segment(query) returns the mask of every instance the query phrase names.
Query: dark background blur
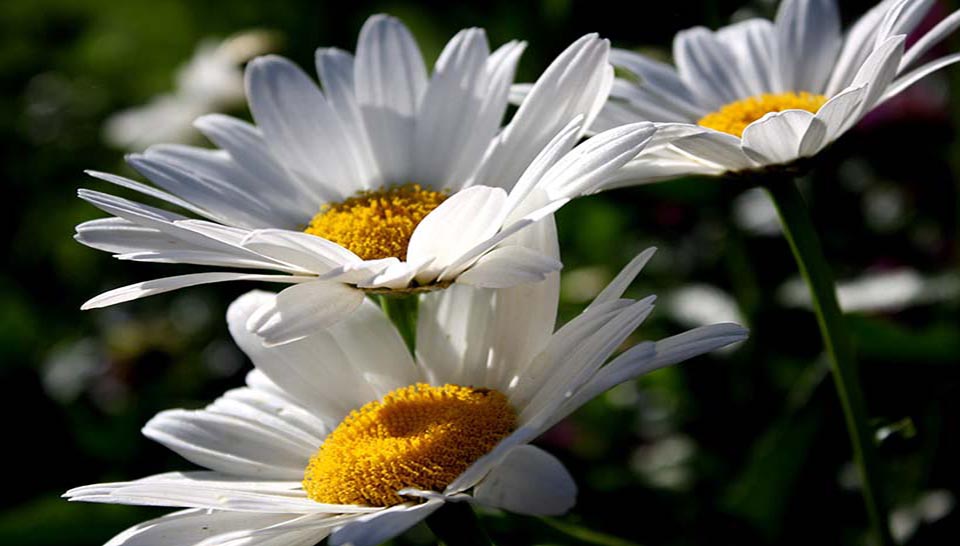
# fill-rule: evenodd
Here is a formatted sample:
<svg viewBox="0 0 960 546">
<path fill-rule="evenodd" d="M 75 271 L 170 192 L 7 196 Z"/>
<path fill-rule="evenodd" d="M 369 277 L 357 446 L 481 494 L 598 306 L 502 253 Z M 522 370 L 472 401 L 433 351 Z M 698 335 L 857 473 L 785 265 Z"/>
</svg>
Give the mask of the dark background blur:
<svg viewBox="0 0 960 546">
<path fill-rule="evenodd" d="M 352 51 L 365 17 L 380 10 L 399 16 L 411 27 L 429 61 L 458 29 L 484 26 L 493 46 L 518 37 L 529 41 L 518 80 L 531 81 L 571 40 L 595 30 L 621 47 L 662 48 L 666 55 L 674 32 L 700 23 L 717 28 L 735 14 L 772 14 L 771 3 L 716 2 L 426 2 L 19 0 L 0 3 L 0 130 L 4 197 L 0 205 L 5 265 L 0 273 L 0 411 L 3 427 L 0 543 L 12 545 L 92 545 L 164 510 L 64 502 L 58 495 L 72 486 L 190 468 L 189 464 L 139 435 L 139 427 L 156 412 L 173 406 L 200 407 L 228 388 L 238 386 L 250 365 L 229 339 L 223 318 L 227 303 L 253 286 L 229 285 L 194 288 L 102 310 L 81 313 L 80 303 L 106 289 L 196 268 L 118 262 L 71 240 L 74 225 L 102 214 L 75 197 L 76 187 L 106 188 L 82 173 L 87 168 L 133 175 L 122 163 L 122 151 L 104 144 L 102 125 L 109 115 L 173 90 L 175 68 L 188 60 L 201 40 L 255 28 L 274 31 L 272 47 L 312 72 L 314 48 L 333 45 Z M 704 357 L 615 389 L 548 433 L 540 442 L 569 465 L 581 488 L 579 503 L 569 516 L 549 521 L 510 515 L 484 516 L 499 544 L 799 544 L 856 544 L 866 526 L 844 428 L 812 314 L 789 296 L 795 266 L 762 197 L 724 180 L 687 179 L 581 199 L 558 214 L 565 268 L 563 321 L 571 316 L 636 252 L 654 243 L 660 250 L 631 293 L 658 293 L 661 304 L 635 338 L 658 338 L 707 321 L 738 317 L 753 329 L 752 339 L 733 351 Z M 958 191 L 960 99 L 960 70 L 953 68 L 928 79 L 871 116 L 830 150 L 816 171 L 802 182 L 833 266 L 841 280 L 879 274 L 849 317 L 856 336 L 870 411 L 886 436 L 880 446 L 896 534 L 912 545 L 954 543 L 958 534 L 960 382 L 960 224 Z M 859 15 L 873 2 L 843 1 L 845 22 Z M 428 543 L 429 533 L 414 529 L 400 543 Z M 943 1 L 934 11 L 939 19 L 957 6 Z M 625 542 L 590 535 L 586 528 L 621 537 Z M 958 40 L 953 37 L 944 47 L 956 52 Z M 229 113 L 248 117 L 242 105 Z"/>
</svg>

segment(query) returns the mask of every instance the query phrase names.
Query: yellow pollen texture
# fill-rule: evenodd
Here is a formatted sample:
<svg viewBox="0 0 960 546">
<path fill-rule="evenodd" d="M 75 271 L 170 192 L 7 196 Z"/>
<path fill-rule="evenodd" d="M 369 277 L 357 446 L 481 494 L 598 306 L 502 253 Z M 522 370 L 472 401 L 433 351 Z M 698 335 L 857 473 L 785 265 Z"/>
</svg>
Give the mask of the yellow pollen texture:
<svg viewBox="0 0 960 546">
<path fill-rule="evenodd" d="M 308 464 L 302 486 L 311 499 L 323 503 L 375 506 L 392 506 L 406 501 L 396 491 L 405 488 L 441 491 L 479 458 L 490 451 L 516 428 L 516 414 L 505 396 L 497 390 L 467 387 L 449 384 L 437 387 L 426 384 L 417 384 L 392 391 L 380 401 L 371 402 L 347 416 L 327 438 Z"/>
<path fill-rule="evenodd" d="M 698 121 L 699 125 L 736 136 L 741 137 L 744 130 L 751 123 L 758 120 L 768 113 L 794 109 L 804 110 L 814 113 L 829 99 L 823 95 L 812 94 L 807 92 L 788 92 L 780 94 L 762 94 L 725 105 L 718 110 L 705 116 Z"/>
<path fill-rule="evenodd" d="M 425 189 L 417 184 L 406 184 L 375 191 L 364 191 L 340 203 L 324 205 L 318 214 L 314 216 L 305 232 L 330 240 L 350 250 L 363 259 L 378 259 L 392 257 L 404 260 L 410 239 L 417 225 L 448 197 L 447 193 Z"/>
</svg>

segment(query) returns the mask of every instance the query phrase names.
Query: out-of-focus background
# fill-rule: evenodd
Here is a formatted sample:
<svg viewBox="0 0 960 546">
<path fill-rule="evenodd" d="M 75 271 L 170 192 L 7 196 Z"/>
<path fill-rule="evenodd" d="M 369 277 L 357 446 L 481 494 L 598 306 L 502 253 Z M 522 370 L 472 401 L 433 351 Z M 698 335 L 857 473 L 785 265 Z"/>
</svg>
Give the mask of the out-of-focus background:
<svg viewBox="0 0 960 546">
<path fill-rule="evenodd" d="M 12 545 L 94 545 L 163 510 L 64 502 L 58 495 L 71 486 L 189 468 L 189 464 L 138 434 L 143 422 L 166 407 L 200 407 L 226 389 L 238 386 L 250 365 L 228 337 L 223 317 L 228 302 L 253 286 L 199 287 L 93 312 L 80 312 L 80 303 L 106 289 L 196 268 L 118 262 L 72 241 L 73 225 L 101 214 L 74 196 L 77 187 L 105 188 L 82 172 L 89 168 L 135 176 L 122 162 L 123 153 L 160 141 L 202 141 L 188 120 L 213 110 L 248 117 L 239 85 L 242 63 L 259 52 L 279 52 L 311 70 L 316 46 L 336 46 L 352 51 L 364 18 L 380 10 L 399 16 L 411 27 L 429 61 L 459 28 L 484 26 L 494 46 L 518 37 L 529 41 L 518 79 L 530 82 L 570 41 L 597 30 L 618 45 L 667 55 L 674 32 L 698 24 L 716 27 L 732 18 L 773 14 L 774 2 L 574 2 L 570 0 L 459 2 L 196 1 L 36 0 L 0 2 L 0 129 L 4 198 L 0 201 L 4 266 L 0 272 L 0 410 L 3 462 L 0 501 L 0 543 Z M 858 544 L 866 524 L 840 412 L 802 286 L 766 195 L 715 179 L 686 179 L 582 199 L 564 208 L 558 216 L 564 260 L 563 319 L 573 316 L 638 251 L 652 244 L 661 249 L 633 289 L 633 295 L 659 294 L 659 307 L 635 338 L 658 338 L 706 322 L 737 319 L 752 328 L 752 338 L 737 348 L 685 363 L 616 388 L 556 427 L 539 441 L 568 465 L 580 485 L 579 505 L 567 516 L 552 520 L 486 513 L 484 520 L 500 544 L 688 545 L 693 544 Z M 960 218 L 958 214 L 960 70 L 950 69 L 925 80 L 871 116 L 830 150 L 820 167 L 802 183 L 836 274 L 859 352 L 868 402 L 877 427 L 895 536 L 908 545 L 943 544 L 960 536 L 957 504 L 960 452 Z M 845 21 L 860 15 L 873 1 L 842 1 Z M 429 544 L 430 534 L 417 528 L 396 543 Z M 939 20 L 957 5 L 942 1 L 933 11 Z M 584 530 L 597 530 L 623 540 L 596 537 Z M 956 37 L 944 47 L 960 50 Z"/>
</svg>

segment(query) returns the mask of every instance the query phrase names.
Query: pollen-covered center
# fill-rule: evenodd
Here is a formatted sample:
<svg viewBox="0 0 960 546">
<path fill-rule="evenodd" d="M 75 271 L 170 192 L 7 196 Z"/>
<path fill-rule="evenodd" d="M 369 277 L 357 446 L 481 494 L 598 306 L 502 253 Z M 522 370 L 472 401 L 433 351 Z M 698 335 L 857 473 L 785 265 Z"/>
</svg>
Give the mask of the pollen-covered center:
<svg viewBox="0 0 960 546">
<path fill-rule="evenodd" d="M 764 94 L 748 98 L 725 105 L 718 110 L 705 116 L 698 121 L 699 125 L 737 136 L 741 137 L 744 130 L 748 125 L 758 120 L 768 113 L 794 109 L 804 110 L 814 113 L 827 101 L 828 97 L 821 95 L 804 92 L 788 92 L 779 94 Z"/>
<path fill-rule="evenodd" d="M 416 384 L 392 391 L 380 401 L 371 402 L 347 416 L 333 432 L 329 434 L 306 468 L 302 487 L 311 499 L 323 503 L 389 506 L 405 502 L 396 491 L 406 488 L 441 491 L 470 466 L 516 428 L 516 414 L 505 395 L 495 390 L 446 384 L 438 388 L 427 384 Z"/>
<path fill-rule="evenodd" d="M 412 183 L 374 191 L 362 191 L 340 203 L 325 204 L 310 222 L 304 232 L 322 237 L 343 246 L 365 260 L 395 257 L 404 260 L 411 236 L 419 223 L 448 197 L 447 193 L 430 190 Z"/>
</svg>

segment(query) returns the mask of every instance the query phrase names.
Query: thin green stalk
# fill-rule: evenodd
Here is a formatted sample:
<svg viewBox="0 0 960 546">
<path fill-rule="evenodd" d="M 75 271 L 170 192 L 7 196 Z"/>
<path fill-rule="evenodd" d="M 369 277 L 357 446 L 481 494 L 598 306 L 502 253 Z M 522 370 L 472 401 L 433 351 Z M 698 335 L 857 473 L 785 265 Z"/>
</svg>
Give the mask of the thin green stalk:
<svg viewBox="0 0 960 546">
<path fill-rule="evenodd" d="M 543 517 L 539 519 L 547 525 L 557 531 L 577 540 L 582 543 L 598 546 L 639 546 L 638 544 L 621 538 L 603 533 L 555 518 Z"/>
<path fill-rule="evenodd" d="M 379 303 L 384 313 L 396 327 L 412 353 L 415 349 L 416 332 L 419 298 L 415 293 L 407 295 L 378 295 Z"/>
<path fill-rule="evenodd" d="M 765 185 L 779 213 L 783 229 L 803 277 L 811 293 L 813 305 L 830 364 L 835 385 L 843 410 L 856 464 L 862 484 L 862 493 L 875 536 L 882 546 L 894 545 L 887 521 L 887 510 L 882 498 L 880 470 L 875 448 L 850 337 L 837 300 L 835 283 L 803 198 L 793 181 L 785 178 L 773 178 Z"/>
<path fill-rule="evenodd" d="M 449 502 L 426 518 L 426 524 L 440 541 L 447 546 L 493 546 L 493 543 L 481 526 L 473 510 L 469 504 L 464 502 Z"/>
</svg>

